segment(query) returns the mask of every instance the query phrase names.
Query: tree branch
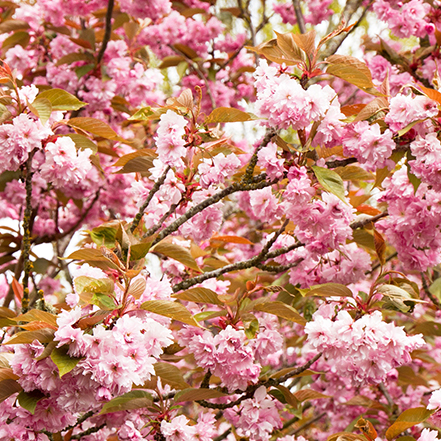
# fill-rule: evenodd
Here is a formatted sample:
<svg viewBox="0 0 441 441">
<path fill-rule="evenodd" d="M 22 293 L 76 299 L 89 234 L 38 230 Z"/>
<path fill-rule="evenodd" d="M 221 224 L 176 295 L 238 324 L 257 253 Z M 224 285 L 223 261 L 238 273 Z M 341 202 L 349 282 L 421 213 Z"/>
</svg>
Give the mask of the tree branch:
<svg viewBox="0 0 441 441">
<path fill-rule="evenodd" d="M 155 182 L 148 195 L 146 199 L 140 208 L 134 219 L 130 228 L 130 231 L 132 234 L 139 224 L 143 216 L 144 212 L 153 198 L 156 193 L 164 182 L 171 167 L 167 166 L 160 178 Z"/>
<path fill-rule="evenodd" d="M 428 298 L 429 298 L 436 308 L 436 309 L 441 310 L 441 303 L 429 290 L 429 289 L 424 273 L 421 273 L 421 277 L 422 281 L 423 289 Z"/>
<path fill-rule="evenodd" d="M 234 183 L 198 204 L 190 209 L 158 234 L 157 238 L 153 241 L 152 246 L 159 242 L 172 233 L 176 231 L 179 227 L 204 209 L 218 202 L 228 195 L 238 192 L 245 191 L 250 191 L 264 188 L 274 184 L 279 180 L 265 181 L 266 174 L 262 174 L 252 179 L 252 183 L 248 184 Z"/>
<path fill-rule="evenodd" d="M 254 172 L 255 167 L 258 161 L 258 154 L 260 150 L 268 145 L 272 138 L 277 132 L 275 129 L 268 129 L 266 134 L 262 141 L 256 148 L 250 160 L 246 170 L 245 174 L 242 179 L 242 182 L 248 183 L 252 177 Z"/>
<path fill-rule="evenodd" d="M 301 8 L 300 1 L 298 0 L 293 0 L 293 4 L 294 10 L 301 35 L 306 33 L 306 27 L 304 17 Z"/>
<path fill-rule="evenodd" d="M 355 25 L 351 29 L 349 32 L 338 35 L 331 39 L 321 53 L 320 58 L 325 59 L 336 52 L 343 42 L 347 37 L 359 24 L 370 6 L 372 1 L 365 9 L 362 15 Z M 354 14 L 364 1 L 362 0 L 348 0 L 345 5 L 340 17 L 340 22 L 348 23 Z"/>
<path fill-rule="evenodd" d="M 102 43 L 97 58 L 97 64 L 98 66 L 101 62 L 103 57 L 109 41 L 110 41 L 112 29 L 112 23 L 111 23 L 114 5 L 114 0 L 108 0 L 108 5 L 106 15 L 105 27 L 105 31 Z"/>
</svg>

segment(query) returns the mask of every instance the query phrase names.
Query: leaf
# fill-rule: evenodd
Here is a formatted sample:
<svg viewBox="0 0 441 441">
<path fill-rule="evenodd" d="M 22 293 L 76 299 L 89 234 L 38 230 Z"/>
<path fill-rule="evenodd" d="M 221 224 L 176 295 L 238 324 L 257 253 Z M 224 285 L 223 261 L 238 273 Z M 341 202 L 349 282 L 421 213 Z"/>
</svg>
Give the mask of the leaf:
<svg viewBox="0 0 441 441">
<path fill-rule="evenodd" d="M 291 306 L 279 301 L 274 301 L 268 302 L 263 303 L 259 303 L 254 306 L 253 310 L 269 313 L 304 326 L 306 325 L 306 320 Z"/>
<path fill-rule="evenodd" d="M 368 409 L 373 409 L 387 411 L 386 407 L 382 404 L 380 402 L 376 401 L 364 396 L 360 395 L 352 397 L 349 401 L 343 403 L 344 405 L 353 406 L 360 406 L 364 407 Z"/>
<path fill-rule="evenodd" d="M 7 379 L 0 382 L 0 402 L 2 402 L 10 396 L 22 390 L 22 388 L 19 383 L 15 380 L 9 379 Z"/>
<path fill-rule="evenodd" d="M 108 259 L 104 256 L 100 250 L 92 248 L 86 248 L 78 250 L 77 250 L 71 253 L 68 257 L 62 259 L 69 260 L 69 259 L 76 260 L 85 260 L 107 261 Z"/>
<path fill-rule="evenodd" d="M 416 325 L 413 330 L 413 333 L 416 334 L 422 333 L 425 336 L 441 336 L 441 324 L 433 321 L 424 321 L 424 322 L 416 324 Z"/>
<path fill-rule="evenodd" d="M 321 167 L 315 166 L 311 166 L 318 181 L 323 187 L 324 189 L 333 194 L 346 203 L 345 195 L 345 191 L 344 184 L 342 179 L 335 171 L 331 170 Z"/>
<path fill-rule="evenodd" d="M 222 107 L 218 107 L 211 112 L 207 117 L 204 122 L 207 124 L 212 123 L 240 122 L 250 121 L 258 118 L 252 116 L 248 113 L 235 108 Z"/>
<path fill-rule="evenodd" d="M 426 96 L 432 100 L 438 102 L 436 103 L 441 104 L 441 93 L 438 91 L 437 90 L 425 87 L 419 84 L 418 83 L 418 87 L 423 91 Z"/>
<path fill-rule="evenodd" d="M 55 329 L 58 329 L 57 322 L 56 323 L 57 316 L 53 314 L 41 310 L 33 309 L 24 314 L 23 314 L 11 319 L 17 322 L 22 321 L 20 322 L 25 322 L 40 321 L 46 323 Z"/>
<path fill-rule="evenodd" d="M 352 165 L 348 165 L 344 167 L 338 167 L 333 170 L 340 176 L 343 181 L 349 181 L 358 180 L 367 181 L 374 180 L 375 176 L 371 173 L 357 166 Z"/>
<path fill-rule="evenodd" d="M 9 379 L 16 380 L 20 378 L 18 375 L 14 374 L 12 369 L 10 368 L 0 368 L 0 382 Z"/>
<path fill-rule="evenodd" d="M 407 409 L 399 415 L 396 421 L 387 429 L 386 433 L 386 437 L 388 441 L 392 440 L 394 438 L 404 431 L 412 427 L 417 424 L 421 423 L 428 419 L 435 411 L 435 410 L 432 411 L 428 410 L 424 407 L 419 407 L 417 408 Z"/>
<path fill-rule="evenodd" d="M 45 394 L 38 390 L 34 390 L 30 392 L 21 391 L 18 395 L 17 399 L 20 406 L 28 411 L 33 415 L 35 411 L 36 407 L 38 403 L 41 399 L 46 398 Z"/>
<path fill-rule="evenodd" d="M 118 167 L 122 167 L 126 165 L 127 163 L 133 159 L 140 157 L 144 157 L 144 156 L 156 158 L 158 156 L 157 155 L 153 150 L 149 149 L 142 149 L 122 156 L 118 159 L 116 163 L 111 166 Z"/>
<path fill-rule="evenodd" d="M 330 398 L 330 396 L 328 395 L 323 394 L 317 391 L 310 389 L 304 389 L 294 393 L 294 396 L 301 402 L 307 401 L 309 400 L 325 398 Z"/>
<path fill-rule="evenodd" d="M 38 97 L 32 104 L 28 103 L 29 108 L 36 116 L 40 118 L 42 125 L 46 124 L 50 117 L 53 109 L 51 103 L 47 98 L 42 97 Z"/>
<path fill-rule="evenodd" d="M 297 408 L 299 404 L 299 401 L 293 393 L 286 387 L 282 385 L 277 385 L 276 388 L 282 393 L 285 400 L 287 404 L 291 405 L 292 407 Z"/>
<path fill-rule="evenodd" d="M 327 438 L 327 441 L 363 441 L 367 440 L 363 436 L 351 433 L 352 432 L 339 432 L 332 435 Z"/>
<path fill-rule="evenodd" d="M 27 46 L 28 46 L 30 40 L 30 36 L 28 32 L 22 31 L 18 31 L 13 34 L 4 40 L 2 44 L 2 49 L 6 50 L 13 47 L 17 45 L 21 45 L 23 48 Z"/>
<path fill-rule="evenodd" d="M 139 299 L 139 298 L 144 292 L 146 288 L 146 280 L 143 278 L 138 278 L 131 283 L 128 292 L 128 294 L 134 297 L 135 299 Z"/>
<path fill-rule="evenodd" d="M 85 276 L 80 276 L 75 278 L 74 283 L 77 294 L 89 293 L 113 294 L 114 290 L 114 283 L 111 279 L 107 278 L 102 278 L 96 279 L 91 277 Z"/>
<path fill-rule="evenodd" d="M 82 150 L 88 149 L 92 150 L 93 153 L 96 154 L 98 150 L 98 146 L 91 140 L 87 137 L 79 134 L 73 133 L 74 134 L 70 134 L 62 135 L 68 137 L 72 139 L 73 140 L 75 144 L 77 149 Z"/>
<path fill-rule="evenodd" d="M 310 59 L 313 55 L 315 50 L 316 31 L 313 29 L 304 34 L 292 34 L 294 40 L 301 49 L 307 54 Z"/>
<path fill-rule="evenodd" d="M 340 78 L 348 82 L 373 95 L 381 95 L 375 88 L 375 86 L 372 81 L 372 76 L 370 71 L 366 64 L 354 57 L 341 55 L 332 55 L 325 60 L 328 64 L 326 71 L 326 73 Z"/>
<path fill-rule="evenodd" d="M 142 243 L 136 244 L 131 246 L 131 252 L 130 257 L 131 261 L 134 261 L 139 260 L 146 256 L 149 251 L 151 247 L 151 242 L 147 243 Z"/>
<path fill-rule="evenodd" d="M 278 64 L 285 64 L 288 66 L 296 65 L 303 61 L 303 58 L 292 58 L 286 55 L 284 51 L 279 47 L 277 39 L 273 39 L 263 43 L 255 47 L 245 46 L 245 48 L 258 54 L 265 56 L 269 60 L 274 62 Z"/>
<path fill-rule="evenodd" d="M 180 303 L 166 300 L 152 300 L 144 302 L 140 308 L 160 315 L 165 316 L 170 318 L 193 326 L 200 327 L 199 323 L 195 320 L 190 312 Z"/>
<path fill-rule="evenodd" d="M 179 368 L 174 365 L 167 363 L 159 362 L 154 365 L 156 376 L 160 377 L 163 383 L 170 385 L 172 389 L 176 389 L 180 390 L 188 388 L 189 384 L 185 381 L 181 372 Z"/>
<path fill-rule="evenodd" d="M 277 379 L 284 376 L 289 373 L 298 369 L 300 367 L 296 366 L 292 366 L 294 367 L 285 368 L 272 374 L 270 378 L 273 378 Z M 318 372 L 310 370 L 306 370 L 297 375 L 293 375 L 289 378 L 293 378 L 305 376 L 320 374 L 320 372 Z"/>
<path fill-rule="evenodd" d="M 71 64 L 78 61 L 84 61 L 93 62 L 94 60 L 93 56 L 92 55 L 88 53 L 83 53 L 75 52 L 66 55 L 62 57 L 56 62 L 55 66 L 60 66 L 64 64 Z"/>
<path fill-rule="evenodd" d="M 277 39 L 277 46 L 281 49 L 283 53 L 288 59 L 293 60 L 299 60 L 301 61 L 305 59 L 304 55 L 301 50 L 296 41 L 295 35 L 291 32 L 286 33 L 282 34 L 275 32 Z"/>
<path fill-rule="evenodd" d="M 398 384 L 401 386 L 405 385 L 406 386 L 411 385 L 413 388 L 419 385 L 429 387 L 429 383 L 420 375 L 415 373 L 411 366 L 402 366 L 397 368 L 398 374 L 399 374 L 398 379 Z"/>
<path fill-rule="evenodd" d="M 9 352 L 2 352 L 4 353 L 0 353 L 0 368 L 10 368 L 10 360 L 11 362 L 14 357 L 14 354 Z"/>
<path fill-rule="evenodd" d="M 121 169 L 114 173 L 118 174 L 135 173 L 133 172 L 142 173 L 149 173 L 149 170 L 154 166 L 153 162 L 156 157 L 150 156 L 141 156 L 134 158 L 127 162 Z"/>
<path fill-rule="evenodd" d="M 0 34 L 4 34 L 17 30 L 25 30 L 30 28 L 30 26 L 27 22 L 22 20 L 11 19 L 9 20 L 3 21 L 0 25 Z"/>
<path fill-rule="evenodd" d="M 153 398 L 152 395 L 145 391 L 141 390 L 133 390 L 118 397 L 114 398 L 103 405 L 100 415 L 103 415 L 109 413 L 145 408 L 152 406 L 153 402 Z"/>
<path fill-rule="evenodd" d="M 79 129 L 93 134 L 100 137 L 108 139 L 117 141 L 126 142 L 125 140 L 116 134 L 116 133 L 109 125 L 102 121 L 94 118 L 86 117 L 78 117 L 70 119 L 66 122 L 70 127 Z"/>
<path fill-rule="evenodd" d="M 41 92 L 37 97 L 37 100 L 41 99 L 45 99 L 49 100 L 52 106 L 52 110 L 61 111 L 78 110 L 87 105 L 87 103 L 81 101 L 73 95 L 66 91 L 61 89 L 52 89 Z M 69 121 L 77 120 L 81 118 L 74 118 Z"/>
<path fill-rule="evenodd" d="M 336 283 L 327 283 L 313 286 L 308 290 L 302 290 L 299 292 L 305 291 L 304 297 L 318 296 L 323 297 L 332 297 L 336 296 L 343 297 L 352 297 L 352 291 L 344 285 Z"/>
<path fill-rule="evenodd" d="M 242 237 L 229 235 L 224 235 L 226 236 L 213 236 L 210 240 L 216 241 L 220 241 L 228 243 L 232 243 L 248 245 L 254 245 L 251 241 L 247 239 Z"/>
<path fill-rule="evenodd" d="M 222 397 L 227 395 L 223 393 L 213 389 L 205 388 L 198 389 L 192 388 L 182 390 L 175 395 L 174 400 L 176 403 L 188 401 L 208 400 L 209 399 Z"/>
<path fill-rule="evenodd" d="M 6 343 L 2 343 L 7 345 L 16 344 L 31 343 L 35 340 L 37 340 L 41 343 L 48 343 L 52 341 L 54 336 L 55 330 L 46 328 L 47 329 L 43 329 L 35 331 L 26 331 L 20 332 L 14 335 Z"/>
<path fill-rule="evenodd" d="M 162 241 L 155 245 L 151 250 L 151 252 L 159 253 L 171 258 L 180 262 L 184 265 L 196 271 L 202 272 L 195 260 L 191 255 L 190 251 L 183 247 L 169 242 Z"/>
<path fill-rule="evenodd" d="M 137 111 L 131 116 L 127 119 L 130 121 L 137 121 L 152 120 L 159 119 L 161 115 L 160 112 L 157 111 L 153 109 L 149 106 L 141 108 Z"/>
<path fill-rule="evenodd" d="M 218 305 L 223 305 L 219 298 L 217 293 L 207 288 L 197 287 L 198 288 L 193 288 L 173 295 L 172 297 L 192 302 L 201 303 L 206 303 Z"/>
<path fill-rule="evenodd" d="M 5 307 L 0 307 L 0 317 L 11 318 L 16 317 L 16 313 L 10 309 Z"/>
<path fill-rule="evenodd" d="M 382 235 L 376 230 L 374 230 L 374 240 L 375 250 L 380 262 L 382 266 L 385 264 L 385 258 L 386 244 L 384 239 Z"/>
<path fill-rule="evenodd" d="M 69 345 L 65 345 L 59 348 L 55 348 L 52 352 L 50 358 L 54 362 L 58 369 L 59 375 L 60 378 L 75 368 L 75 367 L 81 360 L 81 358 L 71 357 L 68 353 Z"/>
<path fill-rule="evenodd" d="M 177 55 L 173 55 L 163 58 L 161 63 L 158 67 L 159 69 L 163 69 L 176 66 L 181 62 L 186 60 L 187 59 L 183 56 Z"/>
<path fill-rule="evenodd" d="M 100 246 L 104 246 L 111 249 L 115 247 L 117 229 L 112 227 L 99 226 L 95 228 L 89 233 L 91 238 L 96 245 Z"/>
<path fill-rule="evenodd" d="M 369 232 L 364 229 L 357 229 L 352 232 L 353 237 L 353 241 L 359 245 L 375 250 L 374 240 L 373 236 Z"/>
</svg>

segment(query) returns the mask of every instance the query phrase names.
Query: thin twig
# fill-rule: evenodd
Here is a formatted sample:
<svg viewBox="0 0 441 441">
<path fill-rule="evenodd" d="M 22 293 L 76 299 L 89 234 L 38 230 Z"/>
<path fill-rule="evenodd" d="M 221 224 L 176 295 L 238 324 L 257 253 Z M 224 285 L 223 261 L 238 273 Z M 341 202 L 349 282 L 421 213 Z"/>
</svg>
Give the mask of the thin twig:
<svg viewBox="0 0 441 441">
<path fill-rule="evenodd" d="M 320 57 L 324 59 L 335 53 L 350 33 L 358 26 L 360 21 L 358 21 L 351 29 L 349 32 L 340 34 L 341 35 L 336 36 L 329 41 L 326 46 L 321 52 Z M 348 0 L 345 5 L 340 17 L 340 22 L 348 23 L 351 18 L 364 1 L 362 0 Z M 364 9 L 366 12 L 370 5 Z"/>
<path fill-rule="evenodd" d="M 158 234 L 157 238 L 153 241 L 152 246 L 159 242 L 172 233 L 178 230 L 179 227 L 204 209 L 218 202 L 227 196 L 237 192 L 250 191 L 264 188 L 275 184 L 278 180 L 267 181 L 264 179 L 262 174 L 255 178 L 251 184 L 234 183 L 198 204 L 190 209 Z"/>
<path fill-rule="evenodd" d="M 439 300 L 430 292 L 429 287 L 425 278 L 424 273 L 421 273 L 421 275 L 422 283 L 424 291 L 427 296 L 438 310 L 441 310 L 441 304 Z"/>
<path fill-rule="evenodd" d="M 275 129 L 268 129 L 266 134 L 262 141 L 256 148 L 250 160 L 245 173 L 241 181 L 246 183 L 250 180 L 253 175 L 255 167 L 258 161 L 258 154 L 260 150 L 268 145 L 275 134 L 277 133 Z"/>
<path fill-rule="evenodd" d="M 376 222 L 378 220 L 386 216 L 388 216 L 388 213 L 386 209 L 385 211 L 375 216 L 370 217 L 350 224 L 350 226 L 353 230 L 364 227 L 366 225 L 370 223 Z"/>
<path fill-rule="evenodd" d="M 112 29 L 112 22 L 111 24 L 114 5 L 114 0 L 108 0 L 108 5 L 106 15 L 105 27 L 105 31 L 102 43 L 97 58 L 97 64 L 98 66 L 101 62 L 103 57 L 109 41 L 110 41 Z"/>
<path fill-rule="evenodd" d="M 144 212 L 153 198 L 156 193 L 164 182 L 171 167 L 167 166 L 160 178 L 155 182 L 148 195 L 146 199 L 140 208 L 134 219 L 130 228 L 130 231 L 132 234 L 139 224 L 143 216 Z"/>
<path fill-rule="evenodd" d="M 165 221 L 170 215 L 174 213 L 179 204 L 172 204 L 169 209 L 154 226 L 146 231 L 142 238 L 143 239 L 145 239 L 150 236 L 154 234 L 157 230 L 161 228 L 161 227 Z"/>
<path fill-rule="evenodd" d="M 326 415 L 326 412 L 323 412 L 318 415 L 305 423 L 295 430 L 291 432 L 291 435 L 295 435 L 306 428 L 322 418 L 322 417 Z"/>
</svg>

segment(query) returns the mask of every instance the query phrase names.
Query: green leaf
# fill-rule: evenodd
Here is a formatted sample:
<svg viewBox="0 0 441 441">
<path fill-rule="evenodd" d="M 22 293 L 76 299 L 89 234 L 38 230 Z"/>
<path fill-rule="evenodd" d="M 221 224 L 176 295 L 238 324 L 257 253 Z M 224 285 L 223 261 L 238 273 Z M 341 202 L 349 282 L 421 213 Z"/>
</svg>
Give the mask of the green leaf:
<svg viewBox="0 0 441 441">
<path fill-rule="evenodd" d="M 276 388 L 282 393 L 285 400 L 287 404 L 291 405 L 292 407 L 297 408 L 299 404 L 299 401 L 293 393 L 286 387 L 282 385 L 277 385 Z"/>
<path fill-rule="evenodd" d="M 85 136 L 84 135 L 76 134 L 69 134 L 65 135 L 62 135 L 71 138 L 74 142 L 77 148 L 81 150 L 90 149 L 95 154 L 97 153 L 98 149 L 97 145 L 91 140 Z"/>
<path fill-rule="evenodd" d="M 252 308 L 256 311 L 260 311 L 276 315 L 277 316 L 304 326 L 306 325 L 306 320 L 291 306 L 279 301 L 267 301 L 263 303 L 258 303 Z"/>
<path fill-rule="evenodd" d="M 73 95 L 66 91 L 62 89 L 51 89 L 42 92 L 37 96 L 37 100 L 41 99 L 45 99 L 49 100 L 52 106 L 52 110 L 61 111 L 78 110 L 83 107 L 87 105 L 87 103 L 81 101 Z"/>
<path fill-rule="evenodd" d="M 195 320 L 199 321 L 203 321 L 222 316 L 226 316 L 228 311 L 224 309 L 220 311 L 205 311 L 194 315 Z"/>
<path fill-rule="evenodd" d="M 20 332 L 12 336 L 7 342 L 3 343 L 8 345 L 15 344 L 22 344 L 31 343 L 35 340 L 37 340 L 42 344 L 51 342 L 53 339 L 55 331 L 54 329 L 45 328 L 34 331 L 26 331 Z"/>
<path fill-rule="evenodd" d="M 193 326 L 201 327 L 189 311 L 180 303 L 166 300 L 152 300 L 144 302 L 141 306 L 141 310 L 142 309 L 149 311 Z"/>
<path fill-rule="evenodd" d="M 21 391 L 18 395 L 18 402 L 21 407 L 29 411 L 33 415 L 35 411 L 37 405 L 40 400 L 46 397 L 40 390 L 35 390 L 30 392 Z"/>
<path fill-rule="evenodd" d="M 118 307 L 115 302 L 113 298 L 106 294 L 100 293 L 94 293 L 91 299 L 90 298 L 90 303 L 96 305 L 101 309 L 106 310 L 114 310 Z"/>
<path fill-rule="evenodd" d="M 28 46 L 30 40 L 30 36 L 28 32 L 22 31 L 17 31 L 10 36 L 5 39 L 2 44 L 2 49 L 7 50 L 17 45 L 22 45 L 20 46 L 24 47 Z"/>
<path fill-rule="evenodd" d="M 79 129 L 93 134 L 100 137 L 108 139 L 118 141 L 125 142 L 127 141 L 122 138 L 107 124 L 101 120 L 89 117 L 79 117 L 70 119 L 67 123 L 70 127 Z"/>
<path fill-rule="evenodd" d="M 130 252 L 130 257 L 131 261 L 134 261 L 139 260 L 146 256 L 149 251 L 151 247 L 151 242 L 142 243 L 131 245 Z"/>
<path fill-rule="evenodd" d="M 55 348 L 52 352 L 50 357 L 55 364 L 57 366 L 60 378 L 75 368 L 75 367 L 81 360 L 81 358 L 72 357 L 68 355 L 68 350 L 69 348 L 67 344 L 59 348 Z"/>
<path fill-rule="evenodd" d="M 110 249 L 114 249 L 115 245 L 117 230 L 116 228 L 99 226 L 95 228 L 89 233 L 91 238 L 96 245 L 100 246 L 104 246 Z"/>
<path fill-rule="evenodd" d="M 15 380 L 9 379 L 5 379 L 7 380 L 0 381 L 0 402 L 2 402 L 15 393 L 18 392 L 22 391 L 22 388 L 19 383 Z"/>
<path fill-rule="evenodd" d="M 169 385 L 174 389 L 182 390 L 188 388 L 189 384 L 185 381 L 181 372 L 179 368 L 174 365 L 167 363 L 159 362 L 154 365 L 156 376 L 161 378 L 163 384 L 165 383 Z"/>
<path fill-rule="evenodd" d="M 175 395 L 174 400 L 176 403 L 190 401 L 207 400 L 209 399 L 222 397 L 227 395 L 223 393 L 213 389 L 203 388 L 199 389 L 191 388 L 182 390 Z"/>
<path fill-rule="evenodd" d="M 201 303 L 206 303 L 220 305 L 224 304 L 220 301 L 217 293 L 207 288 L 197 287 L 199 288 L 193 288 L 173 295 L 172 297 L 192 302 Z"/>
<path fill-rule="evenodd" d="M 128 118 L 128 120 L 133 121 L 137 121 L 152 120 L 159 119 L 161 115 L 155 110 L 149 106 L 140 109 L 134 113 L 131 117 Z"/>
<path fill-rule="evenodd" d="M 86 276 L 80 276 L 76 277 L 74 282 L 76 291 L 79 294 L 86 293 L 86 292 L 90 293 L 113 294 L 114 290 L 114 283 L 111 279 L 107 278 L 103 278 L 97 279 Z"/>
<path fill-rule="evenodd" d="M 212 111 L 204 121 L 206 124 L 211 123 L 241 122 L 249 121 L 257 119 L 256 117 L 235 108 L 222 107 L 218 107 Z"/>
<path fill-rule="evenodd" d="M 324 189 L 333 194 L 346 203 L 345 192 L 344 184 L 342 179 L 335 171 L 331 170 L 321 167 L 315 166 L 311 166 L 318 181 L 323 187 Z"/>
<path fill-rule="evenodd" d="M 178 261 L 188 267 L 192 269 L 197 271 L 202 272 L 195 260 L 192 256 L 189 250 L 179 245 L 174 244 L 169 242 L 162 241 L 155 245 L 151 250 L 151 252 L 159 253 Z"/>
<path fill-rule="evenodd" d="M 145 408 L 152 406 L 153 402 L 153 397 L 149 393 L 142 390 L 134 390 L 115 398 L 105 403 L 100 413 L 102 415 L 115 412 Z"/>
<path fill-rule="evenodd" d="M 88 64 L 81 66 L 75 68 L 75 72 L 79 80 L 90 72 L 94 70 L 96 66 L 94 63 L 90 63 L 92 64 Z"/>
<path fill-rule="evenodd" d="M 40 118 L 42 124 L 44 125 L 49 119 L 51 115 L 52 110 L 54 110 L 51 103 L 47 98 L 38 96 L 32 104 L 28 103 L 29 108 L 36 116 Z"/>
<path fill-rule="evenodd" d="M 344 285 L 335 283 L 327 283 L 313 286 L 308 290 L 300 290 L 305 297 L 317 296 L 324 297 L 332 297 L 336 296 L 345 297 L 352 297 L 352 291 Z"/>
<path fill-rule="evenodd" d="M 407 409 L 399 415 L 396 421 L 387 429 L 386 433 L 386 437 L 388 441 L 389 441 L 396 437 L 401 433 L 417 424 L 421 423 L 428 419 L 436 410 L 429 411 L 424 407 L 419 407 L 417 408 Z"/>
</svg>

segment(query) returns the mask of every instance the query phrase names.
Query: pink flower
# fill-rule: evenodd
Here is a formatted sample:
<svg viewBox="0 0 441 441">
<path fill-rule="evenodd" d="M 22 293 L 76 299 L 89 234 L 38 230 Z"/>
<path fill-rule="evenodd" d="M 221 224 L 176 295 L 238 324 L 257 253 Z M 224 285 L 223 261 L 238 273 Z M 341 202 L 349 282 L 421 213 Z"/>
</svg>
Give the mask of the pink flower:
<svg viewBox="0 0 441 441">
<path fill-rule="evenodd" d="M 195 439 L 196 431 L 194 426 L 188 426 L 189 421 L 183 414 L 172 419 L 170 423 L 164 420 L 161 423 L 161 432 L 167 441 L 192 441 Z"/>
</svg>

